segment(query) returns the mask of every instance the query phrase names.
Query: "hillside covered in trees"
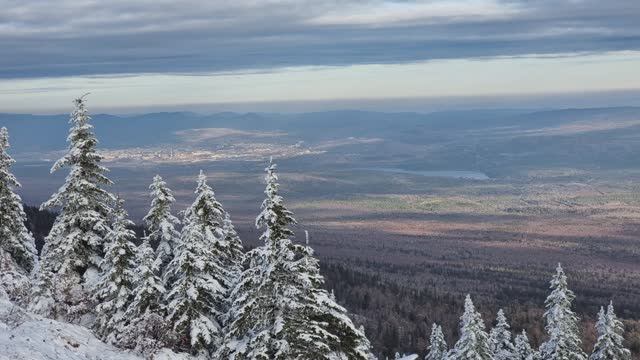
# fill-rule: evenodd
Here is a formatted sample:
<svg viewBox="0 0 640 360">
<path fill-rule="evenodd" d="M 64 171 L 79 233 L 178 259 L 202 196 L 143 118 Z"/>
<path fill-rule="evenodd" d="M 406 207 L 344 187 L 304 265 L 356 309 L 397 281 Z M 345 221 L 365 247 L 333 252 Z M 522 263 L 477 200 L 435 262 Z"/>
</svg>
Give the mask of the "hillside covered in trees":
<svg viewBox="0 0 640 360">
<path fill-rule="evenodd" d="M 71 115 L 68 152 L 52 166 L 52 172 L 68 169 L 66 180 L 41 208 L 55 210 L 57 214 L 25 209 L 15 190 L 20 185 L 12 173 L 7 128 L 0 131 L 0 260 L 0 297 L 18 307 L 21 318 L 48 319 L 85 328 L 104 343 L 122 349 L 123 353 L 144 356 L 190 356 L 215 359 L 371 359 L 392 355 L 404 333 L 385 324 L 371 324 L 377 319 L 355 316 L 338 302 L 354 305 L 353 294 L 344 284 L 344 277 L 351 276 L 351 284 L 372 279 L 337 267 L 324 268 L 329 280 L 327 285 L 310 244 L 294 241 L 291 226 L 297 222 L 279 192 L 277 166 L 271 161 L 266 169 L 264 198 L 254 225 L 261 230 L 261 246 L 246 251 L 229 215 L 202 172 L 198 175 L 192 204 L 177 217 L 172 214 L 173 192 L 159 174 L 150 185 L 151 204 L 143 228 L 136 229 L 125 208 L 124 200 L 109 192 L 108 168 L 104 167 L 84 98 L 79 98 Z M 427 360 L 538 360 L 580 360 L 631 359 L 631 353 L 624 341 L 624 327 L 610 303 L 598 313 L 591 356 L 585 352 L 578 314 L 574 313 L 574 294 L 570 289 L 563 269 L 559 264 L 551 281 L 544 313 L 531 316 L 529 321 L 544 322 L 544 335 L 534 334 L 534 344 L 525 330 L 513 335 L 505 311 L 498 310 L 495 326 L 489 329 L 469 294 L 464 300 L 463 313 L 457 327 L 436 325 L 438 315 L 424 333 L 430 332 L 429 341 L 422 349 Z M 13 312 L 3 313 L 0 322 L 8 337 L 0 337 L 0 346 L 10 347 L 16 335 L 24 334 Z M 376 309 L 377 295 L 363 286 L 358 310 Z M 458 314 L 461 303 L 445 296 L 435 310 Z M 40 253 L 35 242 L 50 224 Z M 377 329 L 374 347 L 366 335 L 367 329 Z"/>
</svg>

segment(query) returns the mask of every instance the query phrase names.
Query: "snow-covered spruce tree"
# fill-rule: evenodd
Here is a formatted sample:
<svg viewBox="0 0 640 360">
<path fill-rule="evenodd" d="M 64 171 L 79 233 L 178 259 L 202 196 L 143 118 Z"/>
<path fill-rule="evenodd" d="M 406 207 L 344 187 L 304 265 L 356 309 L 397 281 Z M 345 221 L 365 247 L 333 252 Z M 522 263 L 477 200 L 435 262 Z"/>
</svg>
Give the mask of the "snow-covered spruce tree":
<svg viewBox="0 0 640 360">
<path fill-rule="evenodd" d="M 9 136 L 6 127 L 1 127 L 0 132 L 0 288 L 3 288 L 11 300 L 22 302 L 27 299 L 29 287 L 29 277 L 37 263 L 37 253 L 33 237 L 29 230 L 24 225 L 26 218 L 20 197 L 13 190 L 21 185 L 9 169 L 15 162 L 7 152 L 9 146 Z"/>
<path fill-rule="evenodd" d="M 152 200 L 150 210 L 143 220 L 146 225 L 149 232 L 148 237 L 149 241 L 157 244 L 156 252 L 157 256 L 156 258 L 158 271 L 162 273 L 167 264 L 173 259 L 176 243 L 179 239 L 180 233 L 174 228 L 181 222 L 171 212 L 171 207 L 175 200 L 171 191 L 160 175 L 156 175 L 153 180 L 150 186 Z"/>
<path fill-rule="evenodd" d="M 98 337 L 110 343 L 120 344 L 122 334 L 128 321 L 124 314 L 133 296 L 133 289 L 136 278 L 134 271 L 136 267 L 136 247 L 133 242 L 136 237 L 134 231 L 129 228 L 134 224 L 129 219 L 122 200 L 118 199 L 114 214 L 113 228 L 107 237 L 105 257 L 101 264 L 102 271 L 95 287 L 93 298 L 96 304 L 96 317 L 93 328 Z"/>
<path fill-rule="evenodd" d="M 492 353 L 495 360 L 508 360 L 513 358 L 515 351 L 514 345 L 511 341 L 510 325 L 509 325 L 502 309 L 497 312 L 496 325 L 490 332 L 489 342 Z"/>
<path fill-rule="evenodd" d="M 223 231 L 225 240 L 229 247 L 229 253 L 230 259 L 235 271 L 234 278 L 238 280 L 244 258 L 243 246 L 241 240 L 236 231 L 232 221 L 231 220 L 229 213 L 225 212 L 224 216 L 223 225 Z"/>
<path fill-rule="evenodd" d="M 623 338 L 624 328 L 622 323 L 615 315 L 612 303 L 610 303 L 606 312 L 601 306 L 598 316 L 598 320 L 596 324 L 597 340 L 589 360 L 626 360 L 630 359 L 630 351 L 623 346 Z"/>
<path fill-rule="evenodd" d="M 430 338 L 430 343 L 427 349 L 427 353 L 424 360 L 446 360 L 448 351 L 447 346 L 442 330 L 441 326 L 434 323 L 432 327 Z"/>
<path fill-rule="evenodd" d="M 515 353 L 513 359 L 518 360 L 538 360 L 538 355 L 536 351 L 532 349 L 527 335 L 524 329 L 521 334 L 518 334 L 515 338 Z"/>
<path fill-rule="evenodd" d="M 254 249 L 247 256 L 249 267 L 243 273 L 241 282 L 235 288 L 233 294 L 234 302 L 229 314 L 225 342 L 215 358 L 240 360 L 249 359 L 263 360 L 272 359 L 325 359 L 329 360 L 356 359 L 371 359 L 370 346 L 362 330 L 356 328 L 348 317 L 345 309 L 333 301 L 329 293 L 322 288 L 324 280 L 319 273 L 319 266 L 310 247 L 293 243 L 290 238 L 293 234 L 289 226 L 295 223 L 293 215 L 284 205 L 283 199 L 278 193 L 279 184 L 275 164 L 271 163 L 266 170 L 266 198 L 262 204 L 262 211 L 256 220 L 257 227 L 265 229 L 263 235 L 264 246 Z"/>
<path fill-rule="evenodd" d="M 295 255 L 292 269 L 297 275 L 294 279 L 293 287 L 301 291 L 298 297 L 290 297 L 294 301 L 298 300 L 298 306 L 293 306 L 293 315 L 289 319 L 290 332 L 289 339 L 285 337 L 294 358 L 332 359 L 367 359 L 372 357 L 370 350 L 370 344 L 361 328 L 357 328 L 349 318 L 347 310 L 338 304 L 334 294 L 324 289 L 324 279 L 319 271 L 320 267 L 318 261 L 313 255 L 313 249 L 308 246 L 308 236 L 307 238 L 307 246 L 295 245 L 292 249 Z"/>
<path fill-rule="evenodd" d="M 489 346 L 489 337 L 485 330 L 485 326 L 480 313 L 476 310 L 469 294 L 465 300 L 465 308 L 464 313 L 461 318 L 460 333 L 460 337 L 448 358 L 452 360 L 493 360 L 493 355 Z"/>
<path fill-rule="evenodd" d="M 158 274 L 158 263 L 154 252 L 146 237 L 137 249 L 137 267 L 135 271 L 136 282 L 133 292 L 133 299 L 125 312 L 125 317 L 129 322 L 121 342 L 122 346 L 135 349 L 145 354 L 149 354 L 166 345 L 170 339 L 170 332 L 164 320 L 165 310 L 162 300 L 165 294 L 165 289 Z"/>
<path fill-rule="evenodd" d="M 550 283 L 551 293 L 547 298 L 545 302 L 546 311 L 544 315 L 546 322 L 545 329 L 548 335 L 547 341 L 542 344 L 540 348 L 540 355 L 542 360 L 584 360 L 588 357 L 581 348 L 581 340 L 579 335 L 578 318 L 572 310 L 571 305 L 575 297 L 574 293 L 568 289 L 567 282 L 567 278 L 560 264 L 558 264 L 556 271 Z"/>
<path fill-rule="evenodd" d="M 612 341 L 615 346 L 615 353 L 617 353 L 619 359 L 626 359 L 630 358 L 630 350 L 624 347 L 623 343 L 624 341 L 624 326 L 623 322 L 619 320 L 614 310 L 613 304 L 614 303 L 610 302 L 607 308 L 607 313 L 606 313 L 609 326 Z"/>
<path fill-rule="evenodd" d="M 178 335 L 177 350 L 187 350 L 193 353 L 203 353 L 217 350 L 222 336 L 222 319 L 228 308 L 230 290 L 235 281 L 239 264 L 235 264 L 229 246 L 224 236 L 223 225 L 224 210 L 215 197 L 213 190 L 207 185 L 206 177 L 201 171 L 199 175 L 195 201 L 184 213 L 183 227 L 180 241 L 176 249 L 176 257 L 166 266 L 165 281 L 167 285 L 168 320 Z"/>
<path fill-rule="evenodd" d="M 60 212 L 45 242 L 42 252 L 40 265 L 36 274 L 34 296 L 30 305 L 31 310 L 44 316 L 77 322 L 83 314 L 89 311 L 87 301 L 90 297 L 88 293 L 94 284 L 104 252 L 104 239 L 110 232 L 109 214 L 115 197 L 101 187 L 112 183 L 106 176 L 107 169 L 100 165 L 101 157 L 96 151 L 97 140 L 94 134 L 83 96 L 74 101 L 75 108 L 70 117 L 71 127 L 67 141 L 71 144 L 66 154 L 52 166 L 52 173 L 68 166 L 70 171 L 63 185 L 48 201 L 43 204 L 42 208 L 59 208 Z"/>
</svg>

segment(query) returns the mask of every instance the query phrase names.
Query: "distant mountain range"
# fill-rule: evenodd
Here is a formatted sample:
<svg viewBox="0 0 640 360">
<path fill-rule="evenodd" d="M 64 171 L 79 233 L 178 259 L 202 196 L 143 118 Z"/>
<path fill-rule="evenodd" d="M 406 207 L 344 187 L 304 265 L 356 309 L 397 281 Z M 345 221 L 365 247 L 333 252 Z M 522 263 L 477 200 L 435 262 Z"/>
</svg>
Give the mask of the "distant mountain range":
<svg viewBox="0 0 640 360">
<path fill-rule="evenodd" d="M 389 113 L 348 110 L 292 114 L 254 113 L 232 113 L 198 114 L 190 112 L 166 112 L 124 116 L 94 114 L 94 123 L 102 148 L 113 149 L 179 144 L 199 144 L 204 147 L 237 140 L 248 141 L 281 141 L 291 144 L 299 141 L 315 144 L 352 137 L 384 139 L 385 144 L 368 145 L 368 155 L 376 159 L 394 155 L 413 167 L 423 163 L 456 162 L 459 168 L 491 170 L 498 166 L 548 163 L 580 163 L 594 166 L 635 163 L 640 146 L 640 107 L 615 107 L 609 108 L 546 110 L 512 110 L 508 109 L 453 111 L 429 113 Z M 65 149 L 68 115 L 46 115 L 0 114 L 0 125 L 9 127 L 13 153 L 44 152 Z M 425 150 L 424 146 L 430 147 L 427 159 L 417 153 Z"/>
<path fill-rule="evenodd" d="M 225 128 L 248 131 L 280 131 L 309 141 L 331 139 L 345 135 L 354 136 L 374 136 L 396 134 L 415 127 L 431 127 L 454 130 L 472 127 L 491 126 L 491 122 L 507 117 L 527 114 L 526 112 L 511 110 L 487 110 L 442 112 L 425 114 L 417 113 L 388 113 L 348 110 L 294 114 L 252 113 L 235 113 L 227 112 L 211 114 L 200 114 L 189 112 L 163 112 L 124 116 L 101 114 L 92 115 L 94 125 L 99 136 L 102 146 L 109 148 L 156 145 L 162 143 L 173 143 L 181 141 L 176 132 L 192 129 L 211 128 Z M 13 151 L 48 151 L 64 148 L 69 116 L 65 114 L 54 115 L 0 114 L 0 126 L 8 126 L 14 145 Z"/>
</svg>

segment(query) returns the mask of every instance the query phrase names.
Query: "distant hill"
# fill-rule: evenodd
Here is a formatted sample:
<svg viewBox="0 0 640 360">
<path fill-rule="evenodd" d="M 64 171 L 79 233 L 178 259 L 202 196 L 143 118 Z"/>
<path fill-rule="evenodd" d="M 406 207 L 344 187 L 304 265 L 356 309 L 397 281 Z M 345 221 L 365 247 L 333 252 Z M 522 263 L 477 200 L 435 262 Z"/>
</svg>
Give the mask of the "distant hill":
<svg viewBox="0 0 640 360">
<path fill-rule="evenodd" d="M 165 112 L 123 116 L 104 114 L 94 114 L 94 124 L 103 148 L 111 149 L 183 144 L 189 140 L 187 130 L 209 128 L 223 129 L 201 146 L 238 140 L 253 141 L 269 137 L 290 143 L 301 141 L 314 144 L 352 137 L 377 138 L 385 140 L 384 145 L 367 147 L 366 152 L 373 159 L 384 160 L 393 155 L 395 160 L 402 158 L 405 166 L 438 165 L 455 162 L 458 168 L 493 170 L 499 167 L 523 166 L 541 164 L 600 166 L 626 166 L 633 163 L 640 148 L 640 107 L 615 107 L 609 108 L 544 110 L 514 110 L 506 109 L 451 111 L 428 113 L 389 113 L 349 110 L 290 114 L 256 113 L 231 113 L 199 114 L 188 112 Z M 0 126 L 7 126 L 10 131 L 14 154 L 33 152 L 47 152 L 66 148 L 67 115 L 36 115 L 0 114 Z M 419 155 L 424 149 L 410 146 L 429 146 L 430 153 L 427 159 Z M 267 136 L 261 136 L 262 132 L 268 132 Z"/>
</svg>

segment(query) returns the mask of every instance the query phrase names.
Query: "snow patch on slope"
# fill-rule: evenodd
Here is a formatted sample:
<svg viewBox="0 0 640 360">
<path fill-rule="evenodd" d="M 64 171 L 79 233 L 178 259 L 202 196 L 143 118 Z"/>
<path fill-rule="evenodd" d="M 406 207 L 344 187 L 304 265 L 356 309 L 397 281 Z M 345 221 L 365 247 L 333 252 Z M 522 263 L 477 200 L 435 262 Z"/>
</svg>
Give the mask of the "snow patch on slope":
<svg viewBox="0 0 640 360">
<path fill-rule="evenodd" d="M 87 328 L 40 317 L 29 313 L 0 296 L 0 360 L 143 360 L 143 358 L 135 354 L 115 348 L 100 341 Z M 185 354 L 177 354 L 165 349 L 154 356 L 154 359 L 163 360 L 189 360 L 193 358 Z"/>
<path fill-rule="evenodd" d="M 411 355 L 406 355 L 400 358 L 399 360 L 417 360 L 419 356 L 415 354 Z"/>
</svg>

